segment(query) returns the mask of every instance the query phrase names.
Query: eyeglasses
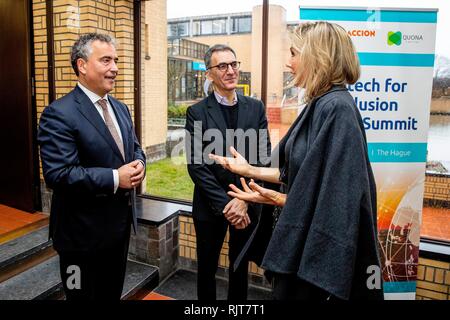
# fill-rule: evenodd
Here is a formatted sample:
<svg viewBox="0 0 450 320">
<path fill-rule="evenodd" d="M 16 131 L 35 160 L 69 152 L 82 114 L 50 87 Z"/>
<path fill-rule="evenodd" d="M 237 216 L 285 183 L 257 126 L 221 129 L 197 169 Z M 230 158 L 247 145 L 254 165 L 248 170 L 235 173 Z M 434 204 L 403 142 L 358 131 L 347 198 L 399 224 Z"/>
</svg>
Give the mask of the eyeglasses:
<svg viewBox="0 0 450 320">
<path fill-rule="evenodd" d="M 234 70 L 238 70 L 240 66 L 240 61 L 232 61 L 234 62 L 226 63 L 221 63 L 217 65 L 209 67 L 208 70 L 214 68 L 218 68 L 219 71 L 223 72 L 227 70 L 228 70 L 228 66 L 232 66 L 230 67 Z"/>
</svg>

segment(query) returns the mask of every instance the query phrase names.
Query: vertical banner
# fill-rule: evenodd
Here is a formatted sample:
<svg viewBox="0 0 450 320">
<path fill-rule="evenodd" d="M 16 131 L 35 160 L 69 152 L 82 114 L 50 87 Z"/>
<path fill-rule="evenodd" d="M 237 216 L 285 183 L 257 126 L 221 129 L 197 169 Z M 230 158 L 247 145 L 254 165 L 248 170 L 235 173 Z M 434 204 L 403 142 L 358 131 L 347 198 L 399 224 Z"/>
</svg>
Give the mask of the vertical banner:
<svg viewBox="0 0 450 320">
<path fill-rule="evenodd" d="M 324 20 L 339 24 L 346 29 L 356 47 L 361 65 L 361 76 L 357 83 L 348 87 L 362 116 L 368 140 L 368 151 L 375 175 L 377 187 L 378 223 L 378 237 L 384 283 L 385 299 L 415 299 L 416 282 L 419 250 L 421 218 L 423 201 L 429 119 L 433 74 L 437 10 L 431 9 L 344 8 L 305 7 L 300 6 L 300 21 L 309 21 Z"/>
</svg>

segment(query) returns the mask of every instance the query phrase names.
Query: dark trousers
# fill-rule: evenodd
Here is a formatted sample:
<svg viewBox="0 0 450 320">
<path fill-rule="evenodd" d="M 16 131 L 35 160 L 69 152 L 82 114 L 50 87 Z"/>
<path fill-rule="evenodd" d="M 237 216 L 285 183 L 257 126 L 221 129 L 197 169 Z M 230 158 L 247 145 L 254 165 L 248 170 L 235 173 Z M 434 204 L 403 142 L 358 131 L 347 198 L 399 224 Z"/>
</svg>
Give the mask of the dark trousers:
<svg viewBox="0 0 450 320">
<path fill-rule="evenodd" d="M 60 262 L 60 272 L 65 294 L 67 300 L 120 300 L 123 287 L 126 269 L 130 231 L 129 225 L 122 241 L 114 244 L 103 250 L 94 252 L 59 252 Z M 76 287 L 78 274 L 79 275 L 81 287 Z"/>
<path fill-rule="evenodd" d="M 337 300 L 337 298 L 333 296 L 329 293 L 322 289 L 299 278 L 293 274 L 283 274 L 273 273 L 273 300 L 299 300 L 318 301 Z"/>
<path fill-rule="evenodd" d="M 196 233 L 197 247 L 197 263 L 198 267 L 197 282 L 197 290 L 198 300 L 207 301 L 216 300 L 216 284 L 215 275 L 218 267 L 219 257 L 226 233 L 228 227 L 228 223 L 225 218 L 212 221 L 200 221 L 194 218 L 194 225 Z M 238 268 L 234 271 L 232 269 L 234 262 L 238 256 L 246 242 L 250 234 L 250 228 L 239 230 L 230 225 L 229 232 L 229 275 L 228 300 L 235 301 L 247 300 L 248 278 L 248 259 L 244 257 L 241 262 Z"/>
</svg>

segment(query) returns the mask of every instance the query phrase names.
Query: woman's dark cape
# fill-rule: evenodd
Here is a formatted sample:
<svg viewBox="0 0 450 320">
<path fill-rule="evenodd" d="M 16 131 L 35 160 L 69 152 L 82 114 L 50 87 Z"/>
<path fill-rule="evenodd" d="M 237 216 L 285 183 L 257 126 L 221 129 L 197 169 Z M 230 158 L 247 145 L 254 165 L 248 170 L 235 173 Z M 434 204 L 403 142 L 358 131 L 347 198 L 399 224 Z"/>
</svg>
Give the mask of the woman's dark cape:
<svg viewBox="0 0 450 320">
<path fill-rule="evenodd" d="M 288 135 L 294 135 L 289 150 L 280 153 L 280 161 L 288 160 L 289 169 L 286 177 L 288 196 L 265 252 L 261 265 L 266 271 L 284 274 L 295 274 L 300 278 L 342 299 L 382 299 L 383 295 L 380 269 L 378 281 L 374 281 L 374 268 L 380 267 L 377 239 L 377 220 L 376 187 L 368 156 L 366 138 L 361 117 L 351 96 L 345 88 L 335 87 L 320 97 L 312 101 L 293 125 Z M 285 150 L 286 138 L 280 142 L 280 150 Z M 376 283 L 381 284 L 378 289 L 371 289 Z M 257 241 L 259 249 L 261 253 L 261 242 Z"/>
</svg>

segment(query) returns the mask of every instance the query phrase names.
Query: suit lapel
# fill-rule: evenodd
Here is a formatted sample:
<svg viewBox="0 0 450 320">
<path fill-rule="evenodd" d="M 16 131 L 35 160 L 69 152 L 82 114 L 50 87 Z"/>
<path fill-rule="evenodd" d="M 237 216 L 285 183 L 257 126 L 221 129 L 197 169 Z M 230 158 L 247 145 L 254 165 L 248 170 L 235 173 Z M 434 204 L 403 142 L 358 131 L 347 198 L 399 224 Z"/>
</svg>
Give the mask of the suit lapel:
<svg viewBox="0 0 450 320">
<path fill-rule="evenodd" d="M 241 129 L 244 130 L 244 134 L 241 134 L 238 138 L 237 144 L 236 146 L 237 150 L 241 150 L 240 147 L 241 144 L 245 135 L 245 130 L 247 129 L 248 117 L 249 117 L 248 106 L 247 101 L 243 96 L 237 95 L 238 99 L 239 107 L 238 112 L 237 129 Z"/>
<path fill-rule="evenodd" d="M 99 133 L 108 143 L 119 158 L 123 160 L 122 156 L 116 144 L 104 121 L 96 109 L 94 105 L 91 101 L 77 85 L 74 91 L 75 95 L 75 99 L 77 103 L 77 107 L 80 113 L 85 117 L 88 122 L 90 122 Z"/>
</svg>

